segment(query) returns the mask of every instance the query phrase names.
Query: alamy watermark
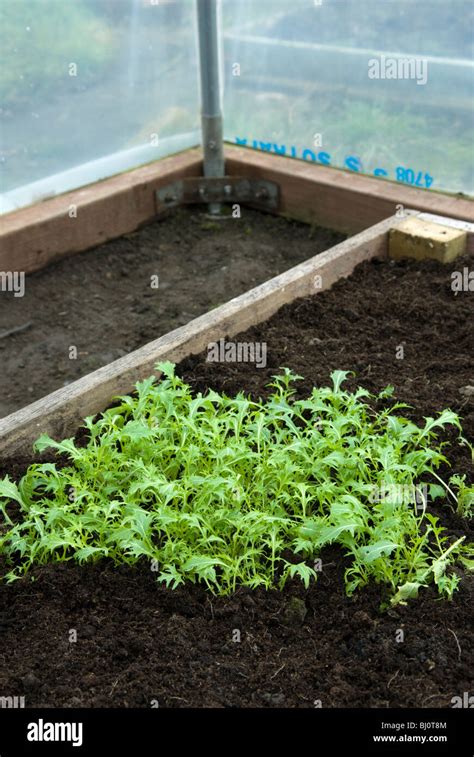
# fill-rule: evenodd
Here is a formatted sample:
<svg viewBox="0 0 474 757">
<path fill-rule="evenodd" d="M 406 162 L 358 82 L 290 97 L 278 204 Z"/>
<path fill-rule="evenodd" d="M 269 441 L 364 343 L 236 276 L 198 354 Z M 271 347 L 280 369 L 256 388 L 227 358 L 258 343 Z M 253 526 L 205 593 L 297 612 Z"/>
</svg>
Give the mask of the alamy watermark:
<svg viewBox="0 0 474 757">
<path fill-rule="evenodd" d="M 206 362 L 234 363 L 234 362 L 255 363 L 257 368 L 265 368 L 267 363 L 267 344 L 264 342 L 229 342 L 222 338 L 217 342 L 212 342 L 208 344 L 208 353 L 206 358 Z"/>
<path fill-rule="evenodd" d="M 18 696 L 0 696 L 0 709 L 14 709 L 25 708 L 25 696 Z"/>
<path fill-rule="evenodd" d="M 452 708 L 474 708 L 474 696 L 465 691 L 462 696 L 452 696 L 451 701 Z"/>
<path fill-rule="evenodd" d="M 425 85 L 428 80 L 428 59 L 419 57 L 389 57 L 382 55 L 378 58 L 371 58 L 368 62 L 368 76 L 370 79 L 395 80 L 416 80 L 417 85 Z"/>
<path fill-rule="evenodd" d="M 16 271 L 2 271 L 0 274 L 0 291 L 5 292 L 13 292 L 15 297 L 23 297 L 25 292 L 25 273 Z"/>
<path fill-rule="evenodd" d="M 45 722 L 41 717 L 39 720 L 28 723 L 27 730 L 27 740 L 30 742 L 71 742 L 73 747 L 78 747 L 82 746 L 83 740 L 83 722 Z"/>
<path fill-rule="evenodd" d="M 456 271 L 452 272 L 451 277 L 451 287 L 452 291 L 456 292 L 465 291 L 474 291 L 474 271 L 469 271 L 469 268 L 465 266 L 462 271 Z"/>
<path fill-rule="evenodd" d="M 428 486 L 425 484 L 421 485 L 405 484 L 398 484 L 387 482 L 377 486 L 373 486 L 369 496 L 369 501 L 373 504 L 384 502 L 396 505 L 407 505 L 405 506 L 415 505 L 417 509 L 425 509 L 428 499 Z"/>
</svg>

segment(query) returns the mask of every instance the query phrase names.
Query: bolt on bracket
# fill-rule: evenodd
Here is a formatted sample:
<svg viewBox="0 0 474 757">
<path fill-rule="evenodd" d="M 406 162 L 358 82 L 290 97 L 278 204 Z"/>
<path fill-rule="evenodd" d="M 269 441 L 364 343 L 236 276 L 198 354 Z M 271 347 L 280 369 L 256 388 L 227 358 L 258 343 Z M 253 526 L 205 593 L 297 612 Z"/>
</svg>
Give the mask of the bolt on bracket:
<svg viewBox="0 0 474 757">
<path fill-rule="evenodd" d="M 191 177 L 176 181 L 157 190 L 155 194 L 158 212 L 185 204 L 216 203 L 241 203 L 261 209 L 274 211 L 278 209 L 279 203 L 279 187 L 277 183 L 265 180 L 234 176 L 226 176 L 224 177 Z"/>
</svg>

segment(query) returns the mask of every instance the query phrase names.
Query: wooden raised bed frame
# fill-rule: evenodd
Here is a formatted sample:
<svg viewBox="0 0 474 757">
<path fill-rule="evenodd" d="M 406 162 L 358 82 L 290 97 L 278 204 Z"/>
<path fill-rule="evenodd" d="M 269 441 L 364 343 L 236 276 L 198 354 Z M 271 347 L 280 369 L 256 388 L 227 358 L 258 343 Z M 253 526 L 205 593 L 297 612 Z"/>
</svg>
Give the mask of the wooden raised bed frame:
<svg viewBox="0 0 474 757">
<path fill-rule="evenodd" d="M 202 152 L 195 148 L 136 169 L 0 217 L 0 271 L 21 271 L 28 273 L 39 269 L 63 256 L 85 250 L 122 235 L 156 219 L 157 215 L 155 193 L 158 188 L 185 177 L 202 175 Z M 355 234 L 395 214 L 398 206 L 474 223 L 474 202 L 463 197 L 440 194 L 381 179 L 252 150 L 228 145 L 225 152 L 227 174 L 274 180 L 280 187 L 280 214 L 350 235 Z M 71 205 L 77 208 L 77 218 L 68 216 Z"/>
<path fill-rule="evenodd" d="M 413 209 L 405 212 L 414 215 L 425 212 L 470 222 L 474 221 L 474 203 L 466 199 L 434 194 L 409 187 L 297 161 L 229 146 L 226 152 L 227 173 L 277 181 L 281 189 L 279 213 L 356 235 L 202 316 L 0 420 L 0 459 L 31 455 L 31 445 L 42 431 L 60 439 L 75 433 L 83 418 L 103 410 L 115 395 L 131 392 L 136 382 L 154 373 L 156 362 L 164 360 L 179 361 L 206 348 L 209 343 L 227 336 L 231 337 L 267 319 L 283 305 L 297 298 L 329 288 L 338 279 L 348 276 L 361 261 L 387 255 L 389 230 L 404 219 L 395 214 L 398 205 Z M 65 255 L 80 251 L 131 231 L 156 218 L 155 192 L 159 187 L 184 177 L 200 175 L 202 166 L 199 151 L 190 150 L 178 155 L 10 214 L 3 218 L 0 236 L 0 270 L 32 272 Z M 69 218 L 68 211 L 71 205 L 77 205 L 77 218 Z M 474 249 L 474 233 L 468 234 L 468 249 Z"/>
</svg>

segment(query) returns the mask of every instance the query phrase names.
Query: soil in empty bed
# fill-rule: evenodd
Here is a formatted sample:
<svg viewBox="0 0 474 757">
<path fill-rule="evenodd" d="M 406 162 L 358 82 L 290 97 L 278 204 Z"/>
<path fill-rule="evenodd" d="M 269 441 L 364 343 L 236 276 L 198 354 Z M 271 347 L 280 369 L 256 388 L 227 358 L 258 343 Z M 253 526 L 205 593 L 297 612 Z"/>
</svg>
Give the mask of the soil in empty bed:
<svg viewBox="0 0 474 757">
<path fill-rule="evenodd" d="M 241 219 L 210 220 L 205 211 L 184 209 L 137 231 L 81 254 L 67 258 L 27 277 L 24 297 L 17 297 L 12 293 L 0 293 L 0 418 L 139 347 L 343 240 L 342 234 L 242 208 Z"/>
<path fill-rule="evenodd" d="M 420 599 L 380 614 L 381 589 L 374 585 L 347 599 L 343 588 L 344 558 L 339 550 L 332 548 L 323 551 L 323 572 L 308 591 L 298 581 L 287 585 L 283 593 L 243 590 L 228 598 L 216 598 L 200 587 L 181 587 L 174 592 L 157 586 L 147 564 L 135 570 L 103 563 L 82 568 L 68 564 L 35 569 L 36 582 L 17 582 L 1 589 L 0 628 L 2 635 L 0 691 L 26 696 L 27 706 L 148 706 L 156 698 L 161 707 L 216 706 L 313 707 L 318 699 L 324 707 L 451 707 L 451 698 L 472 690 L 472 584 L 466 576 L 452 601 L 441 601 L 432 589 L 421 590 Z M 299 394 L 308 393 L 313 385 L 328 384 L 331 369 L 353 370 L 358 374 L 347 386 L 363 385 L 373 393 L 393 383 L 397 398 L 414 406 L 407 414 L 418 422 L 448 406 L 463 415 L 465 436 L 474 437 L 474 399 L 468 388 L 474 385 L 473 347 L 474 294 L 452 292 L 450 272 L 473 262 L 465 259 L 448 268 L 434 263 L 366 262 L 350 278 L 335 285 L 331 290 L 283 307 L 274 317 L 233 340 L 267 342 L 267 367 L 206 363 L 204 354 L 187 359 L 177 370 L 197 391 L 212 388 L 232 394 L 240 390 L 263 396 L 267 382 L 280 366 L 287 366 L 306 378 L 299 385 Z M 451 536 L 469 535 L 469 525 L 446 507 L 437 513 Z M 466 451 L 450 452 L 454 470 L 472 477 L 472 466 Z M 69 643 L 69 629 L 77 629 L 78 643 Z M 9 469 L 18 478 L 21 463 Z M 405 347 L 403 360 L 397 357 L 399 345 Z M 396 641 L 402 628 L 405 641 Z"/>
</svg>

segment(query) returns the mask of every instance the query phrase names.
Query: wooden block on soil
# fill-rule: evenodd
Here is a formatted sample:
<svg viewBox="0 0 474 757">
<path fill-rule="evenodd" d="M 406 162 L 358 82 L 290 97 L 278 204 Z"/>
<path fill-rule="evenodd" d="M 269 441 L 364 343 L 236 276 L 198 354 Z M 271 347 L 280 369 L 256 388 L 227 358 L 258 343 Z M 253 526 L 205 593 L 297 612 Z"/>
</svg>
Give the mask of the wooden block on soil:
<svg viewBox="0 0 474 757">
<path fill-rule="evenodd" d="M 467 234 L 465 230 L 414 217 L 410 217 L 389 231 L 389 256 L 394 259 L 413 258 L 418 260 L 435 259 L 443 263 L 449 263 L 466 251 L 467 241 Z"/>
</svg>

